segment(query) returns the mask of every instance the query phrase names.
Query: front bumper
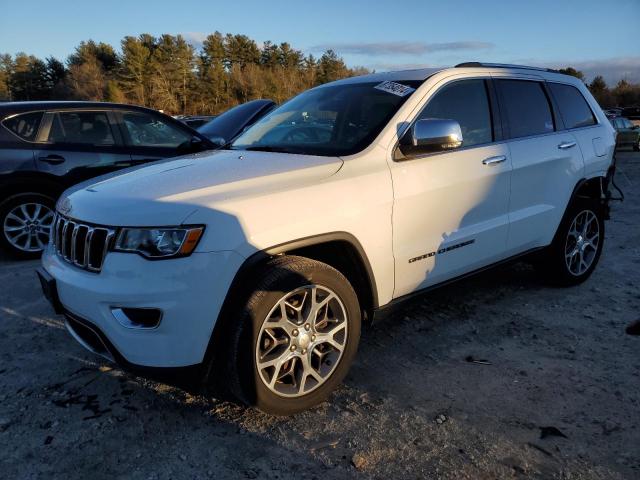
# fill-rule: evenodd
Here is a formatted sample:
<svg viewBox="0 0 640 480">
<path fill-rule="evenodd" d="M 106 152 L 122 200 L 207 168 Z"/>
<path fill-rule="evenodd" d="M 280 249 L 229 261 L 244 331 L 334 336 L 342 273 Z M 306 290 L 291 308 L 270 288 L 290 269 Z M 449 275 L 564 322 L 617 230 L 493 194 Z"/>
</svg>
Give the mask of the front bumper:
<svg viewBox="0 0 640 480">
<path fill-rule="evenodd" d="M 185 258 L 151 261 L 134 254 L 111 252 L 107 255 L 101 273 L 93 273 L 77 268 L 62 260 L 49 245 L 43 256 L 42 263 L 44 268 L 55 280 L 60 303 L 68 317 L 85 320 L 104 336 L 105 341 L 116 353 L 108 352 L 121 362 L 146 367 L 172 368 L 196 365 L 202 362 L 221 308 L 234 275 L 245 259 L 234 252 L 195 253 Z M 156 328 L 150 329 L 127 328 L 118 322 L 112 312 L 112 308 L 154 308 L 162 310 L 162 320 Z"/>
</svg>

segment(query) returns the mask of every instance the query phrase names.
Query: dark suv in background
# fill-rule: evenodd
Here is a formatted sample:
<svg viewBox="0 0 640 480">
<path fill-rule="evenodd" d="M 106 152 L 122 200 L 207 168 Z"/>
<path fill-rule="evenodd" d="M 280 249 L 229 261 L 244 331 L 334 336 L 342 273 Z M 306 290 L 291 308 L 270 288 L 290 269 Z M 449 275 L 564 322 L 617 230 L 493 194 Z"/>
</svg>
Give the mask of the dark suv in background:
<svg viewBox="0 0 640 480">
<path fill-rule="evenodd" d="M 48 242 L 55 201 L 64 190 L 81 181 L 120 169 L 186 153 L 217 148 L 208 138 L 180 122 L 155 110 L 130 105 L 90 102 L 15 102 L 0 104 L 0 241 L 0 247 L 20 257 L 36 257 Z"/>
<path fill-rule="evenodd" d="M 0 235 L 0 247 L 20 257 L 37 257 L 48 241 L 55 201 L 65 189 L 84 180 L 125 168 L 183 154 L 219 148 L 274 108 L 275 104 L 272 100 L 253 100 L 230 109 L 203 125 L 196 131 L 178 120 L 151 109 L 130 105 L 94 102 L 26 102 L 0 103 Z"/>
</svg>

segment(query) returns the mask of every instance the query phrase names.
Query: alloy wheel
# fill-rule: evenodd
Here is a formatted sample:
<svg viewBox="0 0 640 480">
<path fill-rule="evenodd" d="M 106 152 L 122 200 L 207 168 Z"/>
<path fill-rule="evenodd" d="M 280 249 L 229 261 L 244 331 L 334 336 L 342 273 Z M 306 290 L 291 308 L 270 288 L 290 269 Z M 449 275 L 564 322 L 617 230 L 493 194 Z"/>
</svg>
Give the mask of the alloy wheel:
<svg viewBox="0 0 640 480">
<path fill-rule="evenodd" d="M 598 219 L 594 212 L 590 210 L 583 210 L 577 214 L 571 224 L 567 237 L 565 245 L 565 262 L 570 273 L 575 276 L 579 276 L 585 273 L 592 265 L 596 257 L 600 240 L 600 228 Z"/>
<path fill-rule="evenodd" d="M 36 252 L 44 250 L 49 240 L 51 228 L 53 223 L 54 215 L 53 211 L 48 207 L 40 203 L 31 202 L 18 205 L 9 212 L 4 219 L 3 230 L 5 237 L 12 246 L 23 252 Z"/>
<path fill-rule="evenodd" d="M 261 380 L 267 388 L 278 395 L 286 397 L 299 397 L 309 393 L 321 386 L 332 375 L 341 358 L 347 343 L 348 326 L 346 309 L 337 294 L 326 287 L 318 285 L 308 285 L 289 292 L 276 303 L 264 320 L 258 336 L 255 352 L 255 363 Z"/>
</svg>

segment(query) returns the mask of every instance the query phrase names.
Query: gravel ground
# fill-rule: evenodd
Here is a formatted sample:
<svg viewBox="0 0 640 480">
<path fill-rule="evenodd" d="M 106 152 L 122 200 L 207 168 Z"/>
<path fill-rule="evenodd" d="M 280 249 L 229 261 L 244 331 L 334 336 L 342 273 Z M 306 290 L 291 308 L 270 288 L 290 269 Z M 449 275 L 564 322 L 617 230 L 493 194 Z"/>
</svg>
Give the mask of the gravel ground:
<svg viewBox="0 0 640 480">
<path fill-rule="evenodd" d="M 587 283 L 571 289 L 554 289 L 543 285 L 529 266 L 520 264 L 504 267 L 424 296 L 378 327 L 364 331 L 358 359 L 344 385 L 324 405 L 291 418 L 272 417 L 126 374 L 80 347 L 67 333 L 42 297 L 34 273 L 36 262 L 19 263 L 0 258 L 0 475 L 4 478 L 121 478 L 144 479 L 195 478 L 264 478 L 268 479 L 401 478 L 482 479 L 486 478 L 583 479 L 640 478 L 640 338 L 625 333 L 625 327 L 640 317 L 640 154 L 620 154 L 618 182 L 628 196 L 624 204 L 615 204 L 600 265 Z"/>
</svg>

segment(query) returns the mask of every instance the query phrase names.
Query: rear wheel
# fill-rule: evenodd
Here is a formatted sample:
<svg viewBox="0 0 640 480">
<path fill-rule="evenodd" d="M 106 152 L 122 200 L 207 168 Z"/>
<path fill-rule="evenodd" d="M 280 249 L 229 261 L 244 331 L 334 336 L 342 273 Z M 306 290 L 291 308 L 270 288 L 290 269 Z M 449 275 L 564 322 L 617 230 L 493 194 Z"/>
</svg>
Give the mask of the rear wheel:
<svg viewBox="0 0 640 480">
<path fill-rule="evenodd" d="M 640 151 L 640 137 L 639 137 L 636 142 L 633 146 L 633 150 L 637 152 Z"/>
<path fill-rule="evenodd" d="M 340 272 L 325 264 L 301 257 L 285 256 L 268 261 L 261 270 L 240 314 L 229 322 L 227 369 L 229 387 L 236 398 L 267 413 L 282 415 L 292 414 L 309 408 L 324 400 L 343 380 L 356 354 L 360 333 L 360 311 L 356 295 L 348 281 Z"/>
<path fill-rule="evenodd" d="M 604 225 L 604 215 L 602 207 L 597 200 L 585 199 L 577 199 L 569 208 L 557 232 L 552 244 L 546 251 L 541 263 L 544 271 L 552 283 L 567 286 L 574 285 L 584 282 L 593 272 L 597 264 L 603 248 L 605 230 Z"/>
<path fill-rule="evenodd" d="M 38 258 L 49 241 L 50 233 L 54 218 L 55 200 L 48 196 L 36 193 L 24 193 L 12 196 L 0 204 L 0 224 L 2 231 L 0 238 L 0 245 L 7 251 L 17 257 L 26 258 Z"/>
</svg>

